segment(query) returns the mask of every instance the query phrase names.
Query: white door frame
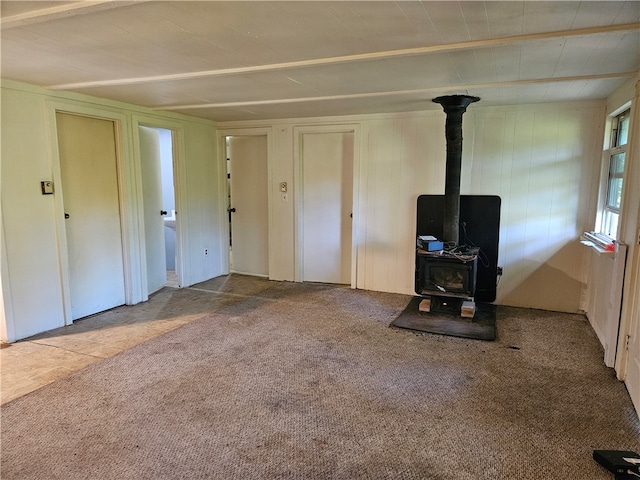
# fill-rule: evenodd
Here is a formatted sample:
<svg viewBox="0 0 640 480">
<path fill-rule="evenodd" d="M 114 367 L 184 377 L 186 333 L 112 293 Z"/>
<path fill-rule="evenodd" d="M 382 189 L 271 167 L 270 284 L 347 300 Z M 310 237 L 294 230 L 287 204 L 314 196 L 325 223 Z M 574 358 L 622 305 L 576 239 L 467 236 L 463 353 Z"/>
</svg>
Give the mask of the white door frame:
<svg viewBox="0 0 640 480">
<path fill-rule="evenodd" d="M 640 322 L 639 318 L 635 317 L 636 312 L 640 311 L 640 248 L 634 248 L 632 261 L 628 263 L 630 270 L 625 276 L 626 287 L 623 293 L 623 303 L 620 327 L 618 341 L 618 348 L 615 365 L 615 369 L 617 373 L 618 379 L 623 380 L 626 378 L 627 364 L 629 358 L 628 351 L 624 347 L 626 343 L 627 337 L 633 330 L 633 322 Z"/>
<path fill-rule="evenodd" d="M 352 223 L 351 272 L 351 281 L 350 286 L 355 289 L 357 284 L 357 257 L 359 206 L 358 202 L 359 196 L 360 141 L 360 126 L 356 124 L 338 124 L 334 125 L 294 126 L 294 189 L 297 193 L 294 204 L 294 242 L 295 256 L 294 281 L 303 282 L 303 225 L 302 218 L 304 214 L 303 207 L 303 183 L 302 178 L 303 170 L 302 138 L 304 134 L 325 133 L 353 133 L 354 138 L 353 153 L 353 190 L 352 207 L 353 219 Z"/>
<path fill-rule="evenodd" d="M 52 175 L 54 186 L 61 185 L 61 168 L 57 132 L 56 113 L 63 113 L 112 121 L 114 125 L 118 194 L 122 243 L 125 292 L 125 303 L 129 305 L 142 301 L 142 285 L 140 271 L 141 259 L 138 232 L 138 214 L 136 210 L 136 177 L 130 157 L 130 146 L 128 140 L 129 122 L 126 115 L 94 107 L 77 104 L 71 102 L 47 101 L 47 117 L 52 159 Z M 63 191 L 59 188 L 54 196 L 55 225 L 58 242 L 58 253 L 65 326 L 72 323 L 69 258 L 64 214 Z"/>
<path fill-rule="evenodd" d="M 249 127 L 247 128 L 234 128 L 218 130 L 218 168 L 220 172 L 225 172 L 225 174 L 219 176 L 219 190 L 221 193 L 221 198 L 219 204 L 219 213 L 222 220 L 221 231 L 225 238 L 227 248 L 222 249 L 222 258 L 220 258 L 221 270 L 224 274 L 230 274 L 230 249 L 228 248 L 229 234 L 230 236 L 227 207 L 229 192 L 227 184 L 227 166 L 226 137 L 231 136 L 235 137 L 240 136 L 266 136 L 267 142 L 267 178 L 268 186 L 267 191 L 268 213 L 268 229 L 269 245 L 272 245 L 272 236 L 273 232 L 272 223 L 273 220 L 272 203 L 272 135 L 270 127 Z M 271 257 L 271 253 L 269 253 L 269 278 L 273 269 Z"/>
<path fill-rule="evenodd" d="M 136 183 L 139 193 L 140 200 L 137 204 L 137 214 L 141 220 L 144 218 L 144 212 L 142 198 L 142 176 L 140 146 L 138 131 L 140 126 L 170 130 L 172 135 L 173 176 L 176 211 L 176 274 L 178 278 L 179 285 L 187 285 L 186 279 L 189 278 L 188 265 L 184 260 L 187 256 L 186 248 L 189 231 L 187 224 L 188 220 L 184 207 L 187 203 L 186 195 L 187 189 L 185 184 L 186 180 L 184 142 L 184 125 L 180 122 L 171 121 L 151 116 L 139 115 L 132 115 L 133 156 L 136 175 Z M 148 286 L 146 273 L 147 269 L 144 221 L 140 221 L 138 230 L 139 232 L 141 249 L 140 253 L 141 275 L 142 301 L 148 300 Z"/>
<path fill-rule="evenodd" d="M 640 338 L 630 338 L 634 334 L 640 334 L 640 319 L 637 315 L 640 311 L 640 208 L 634 212 L 638 205 L 637 191 L 633 190 L 628 186 L 635 185 L 640 177 L 640 148 L 636 142 L 640 139 L 637 134 L 637 127 L 640 123 L 640 82 L 636 82 L 634 98 L 631 102 L 631 121 L 630 130 L 631 134 L 629 149 L 627 153 L 627 163 L 623 191 L 622 209 L 621 214 L 620 238 L 628 240 L 628 248 L 625 274 L 622 289 L 622 305 L 618 329 L 617 348 L 614 368 L 618 379 L 623 381 L 627 380 L 629 362 L 634 360 L 628 348 L 638 348 Z M 640 390 L 633 391 L 628 387 L 636 410 L 640 415 Z M 637 379 L 633 378 L 634 388 L 638 386 Z"/>
</svg>

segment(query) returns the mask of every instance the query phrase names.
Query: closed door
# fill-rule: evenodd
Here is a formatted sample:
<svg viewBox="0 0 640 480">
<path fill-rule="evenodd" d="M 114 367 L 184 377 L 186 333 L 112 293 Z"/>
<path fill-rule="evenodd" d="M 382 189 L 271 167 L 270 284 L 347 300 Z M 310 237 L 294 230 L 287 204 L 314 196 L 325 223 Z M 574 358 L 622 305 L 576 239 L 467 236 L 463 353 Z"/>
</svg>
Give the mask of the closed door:
<svg viewBox="0 0 640 480">
<path fill-rule="evenodd" d="M 163 202 L 162 173 L 160 147 L 160 132 L 156 129 L 138 126 L 142 179 L 146 253 L 147 277 L 147 290 L 149 294 L 163 287 L 167 281 L 167 265 L 165 247 L 165 234 L 164 217 L 168 213 L 164 207 Z"/>
<path fill-rule="evenodd" d="M 626 342 L 627 344 L 617 348 L 628 348 L 626 361 L 627 361 L 625 382 L 628 390 L 637 412 L 640 416 L 640 294 L 636 290 L 634 304 L 632 308 L 631 321 Z M 628 283 L 640 286 L 640 260 L 637 256 L 634 267 L 631 272 L 635 271 L 635 281 Z"/>
<path fill-rule="evenodd" d="M 353 133 L 305 133 L 302 137 L 302 280 L 307 281 L 341 284 L 351 284 L 352 221 L 353 189 L 353 163 L 354 137 Z"/>
<path fill-rule="evenodd" d="M 268 209 L 267 136 L 230 136 L 228 145 L 230 184 L 231 236 L 231 267 L 234 272 L 265 277 L 269 275 Z"/>
<path fill-rule="evenodd" d="M 115 130 L 113 121 L 59 113 L 56 116 L 64 208 L 69 270 L 69 283 L 72 319 L 77 319 L 124 304 L 125 298 L 124 270 L 117 174 Z"/>
</svg>

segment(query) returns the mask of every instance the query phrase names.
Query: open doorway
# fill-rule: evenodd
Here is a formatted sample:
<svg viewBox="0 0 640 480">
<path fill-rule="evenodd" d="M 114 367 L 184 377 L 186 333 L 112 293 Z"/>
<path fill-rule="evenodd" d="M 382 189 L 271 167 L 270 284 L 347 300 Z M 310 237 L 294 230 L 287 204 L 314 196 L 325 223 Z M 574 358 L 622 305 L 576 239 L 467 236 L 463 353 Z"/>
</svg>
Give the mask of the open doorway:
<svg viewBox="0 0 640 480">
<path fill-rule="evenodd" d="M 226 136 L 226 145 L 227 171 L 229 199 L 230 265 L 231 272 L 256 276 L 269 277 L 268 208 L 268 198 L 267 135 L 252 135 Z"/>
<path fill-rule="evenodd" d="M 171 130 L 155 127 L 139 126 L 140 153 L 143 191 L 143 197 L 147 274 L 147 294 L 152 293 L 165 286 L 179 287 L 178 277 L 179 267 L 176 252 L 177 225 L 174 181 L 173 134 Z"/>
</svg>

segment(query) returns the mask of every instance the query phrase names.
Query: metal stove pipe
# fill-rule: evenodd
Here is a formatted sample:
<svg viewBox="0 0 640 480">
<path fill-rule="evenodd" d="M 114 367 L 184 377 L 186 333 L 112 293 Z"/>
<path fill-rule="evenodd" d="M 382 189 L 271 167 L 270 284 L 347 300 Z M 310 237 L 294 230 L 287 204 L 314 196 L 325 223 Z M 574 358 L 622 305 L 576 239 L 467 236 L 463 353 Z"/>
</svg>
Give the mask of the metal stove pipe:
<svg viewBox="0 0 640 480">
<path fill-rule="evenodd" d="M 439 96 L 431 101 L 441 104 L 446 115 L 445 131 L 446 143 L 446 164 L 443 236 L 444 242 L 452 242 L 458 245 L 459 239 L 460 193 L 462 149 L 462 117 L 470 103 L 480 101 L 479 97 L 463 95 Z"/>
</svg>

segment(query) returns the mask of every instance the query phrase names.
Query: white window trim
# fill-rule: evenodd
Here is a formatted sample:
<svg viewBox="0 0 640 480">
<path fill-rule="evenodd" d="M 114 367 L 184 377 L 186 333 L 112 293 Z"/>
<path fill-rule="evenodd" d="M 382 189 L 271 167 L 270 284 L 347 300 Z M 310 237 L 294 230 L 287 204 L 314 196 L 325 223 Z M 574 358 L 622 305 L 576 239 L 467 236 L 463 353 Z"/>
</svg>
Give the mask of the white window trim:
<svg viewBox="0 0 640 480">
<path fill-rule="evenodd" d="M 624 147 L 612 146 L 612 129 L 615 118 L 622 113 L 631 108 L 632 103 L 630 100 L 612 112 L 607 116 L 605 129 L 604 146 L 601 162 L 601 166 L 597 212 L 594 232 L 601 236 L 609 237 L 611 241 L 617 241 L 620 235 L 620 221 L 618 224 L 615 237 L 610 237 L 600 233 L 603 229 L 605 220 L 605 213 L 609 181 L 609 172 L 611 156 L 623 151 L 628 152 L 628 142 Z M 624 195 L 625 183 L 623 179 L 623 193 L 618 216 L 620 220 L 620 214 L 623 210 L 624 206 Z M 625 172 L 622 177 L 625 178 L 627 169 L 625 164 Z"/>
</svg>

